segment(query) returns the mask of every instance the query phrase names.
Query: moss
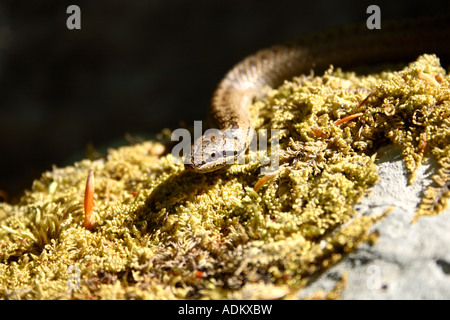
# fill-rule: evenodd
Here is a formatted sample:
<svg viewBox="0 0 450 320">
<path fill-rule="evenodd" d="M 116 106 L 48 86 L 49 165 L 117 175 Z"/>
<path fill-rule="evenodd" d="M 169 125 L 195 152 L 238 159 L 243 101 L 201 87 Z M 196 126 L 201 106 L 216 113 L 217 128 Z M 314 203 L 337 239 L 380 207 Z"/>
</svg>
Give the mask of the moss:
<svg viewBox="0 0 450 320">
<path fill-rule="evenodd" d="M 376 149 L 383 144 L 394 143 L 400 146 L 412 182 L 416 170 L 424 160 L 434 155 L 440 166 L 418 209 L 416 217 L 438 213 L 446 206 L 449 195 L 449 80 L 435 56 L 425 55 L 401 71 L 362 76 L 331 69 L 322 76 L 300 76 L 276 89 L 268 89 L 267 97 L 251 107 L 256 129 L 280 129 L 280 170 L 275 174 L 260 177 L 258 164 L 234 165 L 227 170 L 206 174 L 185 173 L 182 165 L 176 164 L 170 154 L 163 155 L 164 147 L 154 140 L 109 151 L 104 160 L 84 160 L 66 168 L 56 168 L 43 174 L 17 204 L 0 203 L 0 297 L 14 299 L 86 299 L 279 298 L 292 295 L 315 276 L 338 261 L 364 241 L 376 242 L 376 233 L 369 233 L 370 227 L 385 216 L 358 217 L 353 207 L 377 180 Z M 91 167 L 95 172 L 95 207 L 96 223 L 90 232 L 83 228 L 83 199 L 87 173 Z M 335 121 L 357 113 L 363 114 L 336 126 Z M 338 298 L 342 285 L 326 296 Z M 259 182 L 257 192 L 253 188 Z"/>
</svg>

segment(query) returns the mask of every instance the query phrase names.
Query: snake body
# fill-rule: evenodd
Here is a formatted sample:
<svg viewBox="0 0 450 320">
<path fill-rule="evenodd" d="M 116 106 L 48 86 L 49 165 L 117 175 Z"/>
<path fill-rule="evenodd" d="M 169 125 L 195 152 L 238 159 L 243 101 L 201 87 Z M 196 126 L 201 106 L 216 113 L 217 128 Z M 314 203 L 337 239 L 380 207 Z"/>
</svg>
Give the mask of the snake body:
<svg viewBox="0 0 450 320">
<path fill-rule="evenodd" d="M 366 26 L 342 27 L 300 39 L 290 44 L 276 46 L 258 51 L 257 53 L 246 58 L 228 72 L 218 86 L 213 95 L 210 110 L 210 114 L 217 127 L 216 131 L 210 132 L 195 140 L 185 162 L 185 169 L 199 173 L 211 172 L 225 166 L 245 152 L 252 137 L 251 117 L 247 108 L 255 99 L 261 97 L 266 86 L 277 87 L 286 79 L 311 71 L 322 72 L 331 65 L 344 68 L 386 62 L 407 62 L 424 53 L 434 53 L 447 62 L 450 57 L 450 23 L 449 16 L 437 18 L 426 18 L 396 22 L 383 23 L 381 29 L 368 30 Z"/>
</svg>

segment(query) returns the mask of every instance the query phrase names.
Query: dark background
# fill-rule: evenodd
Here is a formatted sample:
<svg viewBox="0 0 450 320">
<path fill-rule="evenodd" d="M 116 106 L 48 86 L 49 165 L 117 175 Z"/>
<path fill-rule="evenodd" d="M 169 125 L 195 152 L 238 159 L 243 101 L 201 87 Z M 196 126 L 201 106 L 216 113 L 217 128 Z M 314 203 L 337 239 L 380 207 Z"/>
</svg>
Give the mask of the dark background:
<svg viewBox="0 0 450 320">
<path fill-rule="evenodd" d="M 0 3 L 0 188 L 14 199 L 44 171 L 51 169 L 52 165 L 65 166 L 86 157 L 85 151 L 89 142 L 96 147 L 126 144 L 123 136 L 127 133 L 148 137 L 166 127 L 176 128 L 183 124 L 192 125 L 193 121 L 204 119 L 212 92 L 226 71 L 246 56 L 264 47 L 294 39 L 306 33 L 344 24 L 363 22 L 367 19 L 366 8 L 371 4 L 377 4 L 381 9 L 382 20 L 387 20 L 449 12 L 450 1 L 435 2 L 431 1 L 285 1 L 228 0 L 224 1 L 139 0 L 117 1 L 27 1 L 7 0 Z M 67 30 L 66 25 L 66 7 L 75 3 L 81 7 L 81 30 Z"/>
</svg>

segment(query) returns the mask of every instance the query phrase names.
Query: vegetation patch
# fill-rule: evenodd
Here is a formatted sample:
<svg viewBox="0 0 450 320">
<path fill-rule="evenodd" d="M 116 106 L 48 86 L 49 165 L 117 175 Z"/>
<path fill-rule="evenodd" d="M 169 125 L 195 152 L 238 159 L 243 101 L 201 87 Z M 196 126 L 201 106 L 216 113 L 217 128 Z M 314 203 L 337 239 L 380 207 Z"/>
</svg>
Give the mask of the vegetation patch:
<svg viewBox="0 0 450 320">
<path fill-rule="evenodd" d="M 176 164 L 170 153 L 164 153 L 164 146 L 154 140 L 110 150 L 105 158 L 98 160 L 84 160 L 64 168 L 56 168 L 43 174 L 17 204 L 0 203 L 0 299 L 188 299 L 251 298 L 271 299 L 289 297 L 364 241 L 376 242 L 376 232 L 369 232 L 371 226 L 385 215 L 359 216 L 353 207 L 377 181 L 376 151 L 380 146 L 391 143 L 400 146 L 411 183 L 420 164 L 433 156 L 439 164 L 431 185 L 426 189 L 414 219 L 439 213 L 446 207 L 449 196 L 450 154 L 450 79 L 434 55 L 425 55 L 402 70 L 362 76 L 331 68 L 321 76 L 307 75 L 296 78 L 275 89 L 267 88 L 267 97 L 251 106 L 255 129 L 278 129 L 280 133 L 280 170 L 261 177 L 259 164 L 235 165 L 226 170 L 204 174 L 185 172 L 182 164 Z M 95 222 L 91 230 L 85 230 L 83 205 L 86 179 L 91 167 L 95 175 Z"/>
</svg>

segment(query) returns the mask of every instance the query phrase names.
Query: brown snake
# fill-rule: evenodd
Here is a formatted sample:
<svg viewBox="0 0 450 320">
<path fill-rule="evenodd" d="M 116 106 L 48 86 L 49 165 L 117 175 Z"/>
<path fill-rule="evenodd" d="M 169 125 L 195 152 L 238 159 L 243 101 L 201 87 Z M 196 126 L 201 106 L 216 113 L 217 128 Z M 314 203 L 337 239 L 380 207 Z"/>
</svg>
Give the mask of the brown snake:
<svg viewBox="0 0 450 320">
<path fill-rule="evenodd" d="M 304 38 L 292 44 L 276 46 L 262 50 L 246 58 L 229 71 L 218 86 L 213 96 L 210 108 L 210 113 L 220 131 L 204 135 L 195 141 L 185 161 L 186 170 L 202 173 L 214 171 L 225 166 L 238 156 L 246 151 L 251 137 L 251 118 L 247 108 L 255 98 L 260 98 L 263 94 L 265 86 L 277 87 L 286 79 L 311 71 L 322 72 L 331 65 L 344 68 L 386 62 L 408 62 L 425 53 L 434 53 L 448 64 L 450 57 L 450 16 L 436 18 L 426 18 L 394 22 L 382 23 L 381 29 L 370 30 L 365 26 L 342 27 Z"/>
</svg>

